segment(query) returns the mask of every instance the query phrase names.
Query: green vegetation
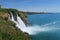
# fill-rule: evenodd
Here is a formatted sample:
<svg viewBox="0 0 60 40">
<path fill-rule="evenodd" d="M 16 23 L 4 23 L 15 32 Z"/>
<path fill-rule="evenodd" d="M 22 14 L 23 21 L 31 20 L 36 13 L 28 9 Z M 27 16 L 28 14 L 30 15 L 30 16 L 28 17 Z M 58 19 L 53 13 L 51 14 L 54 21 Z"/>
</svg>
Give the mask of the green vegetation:
<svg viewBox="0 0 60 40">
<path fill-rule="evenodd" d="M 20 14 L 18 13 L 21 13 L 25 15 L 27 18 L 27 13 L 25 12 L 19 11 L 16 9 L 8 8 L 10 9 L 4 8 L 0 8 L 0 12 L 2 12 L 9 13 L 9 15 L 11 11 L 15 17 L 16 16 Z"/>
<path fill-rule="evenodd" d="M 5 12 L 6 14 L 7 11 L 8 10 L 4 8 L 0 8 L 0 12 Z"/>
<path fill-rule="evenodd" d="M 31 40 L 29 34 L 23 32 L 18 28 L 17 28 L 15 23 L 9 20 L 5 21 L 7 20 L 3 20 L 5 19 L 1 16 L 0 17 L 0 40 Z M 4 13 L 8 13 L 9 11 L 9 10 L 13 12 L 13 13 L 18 13 L 16 11 L 18 10 L 8 9 L 1 9 L 0 7 L 0 12 L 3 13 L 4 11 Z M 4 16 L 5 14 L 2 15 Z M 15 15 L 16 14 L 14 14 L 14 15 Z"/>
</svg>

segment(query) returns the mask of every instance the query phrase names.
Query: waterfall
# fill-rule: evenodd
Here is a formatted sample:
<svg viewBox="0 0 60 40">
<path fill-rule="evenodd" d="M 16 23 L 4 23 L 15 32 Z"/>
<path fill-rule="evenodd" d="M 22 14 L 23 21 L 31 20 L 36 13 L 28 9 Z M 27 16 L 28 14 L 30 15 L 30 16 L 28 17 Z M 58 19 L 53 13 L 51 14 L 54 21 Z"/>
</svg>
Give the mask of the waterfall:
<svg viewBox="0 0 60 40">
<path fill-rule="evenodd" d="M 13 21 L 14 21 L 14 18 L 12 12 L 10 12 L 9 19 Z"/>
<path fill-rule="evenodd" d="M 45 25 L 41 25 L 41 26 L 39 25 L 28 26 L 27 28 L 26 25 L 24 23 L 21 18 L 17 15 L 16 19 L 17 18 L 17 21 L 16 20 L 14 20 L 14 17 L 13 14 L 11 13 L 11 18 L 10 18 L 11 20 L 16 23 L 16 25 L 19 29 L 21 29 L 23 32 L 26 32 L 29 33 L 31 35 L 37 34 L 38 32 L 49 31 L 49 30 L 58 29 L 58 28 L 55 28 L 54 27 L 52 28 L 52 27 L 48 27 L 50 24 L 55 24 L 56 22 L 50 23 L 48 25 L 45 24 Z M 44 27 L 43 27 L 44 26 Z M 60 29 L 60 28 L 59 29 Z"/>
<path fill-rule="evenodd" d="M 30 34 L 31 34 L 37 30 L 34 31 L 34 28 L 32 27 L 26 27 L 26 26 L 22 20 L 17 14 L 17 18 L 16 16 L 17 20 L 18 21 L 14 20 L 14 16 L 13 16 L 12 12 L 10 13 L 11 17 L 10 20 L 14 22 L 15 24 L 16 22 L 16 26 L 24 32 L 26 32 Z"/>
<path fill-rule="evenodd" d="M 16 16 L 17 20 L 18 21 L 14 20 L 14 16 L 13 16 L 12 12 L 10 12 L 11 18 L 9 16 L 10 20 L 12 20 L 15 24 L 16 22 L 16 26 L 22 30 L 24 32 L 28 32 L 28 31 L 25 24 L 24 23 L 18 15 L 17 14 L 17 18 Z"/>
<path fill-rule="evenodd" d="M 17 25 L 23 32 L 27 32 L 28 31 L 26 26 L 19 16 L 17 14 Z"/>
</svg>

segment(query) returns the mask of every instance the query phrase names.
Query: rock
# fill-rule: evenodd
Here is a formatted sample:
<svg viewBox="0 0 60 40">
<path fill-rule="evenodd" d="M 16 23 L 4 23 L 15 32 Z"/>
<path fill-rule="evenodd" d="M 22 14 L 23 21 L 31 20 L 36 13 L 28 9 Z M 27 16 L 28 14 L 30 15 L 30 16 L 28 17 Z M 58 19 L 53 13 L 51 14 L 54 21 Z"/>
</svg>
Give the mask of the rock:
<svg viewBox="0 0 60 40">
<path fill-rule="evenodd" d="M 7 21 L 9 17 L 9 14 L 4 12 L 0 12 L 0 17 L 1 17 L 5 20 Z"/>
<path fill-rule="evenodd" d="M 27 26 L 28 22 L 24 13 L 20 12 L 19 15 L 23 21 Z"/>
</svg>

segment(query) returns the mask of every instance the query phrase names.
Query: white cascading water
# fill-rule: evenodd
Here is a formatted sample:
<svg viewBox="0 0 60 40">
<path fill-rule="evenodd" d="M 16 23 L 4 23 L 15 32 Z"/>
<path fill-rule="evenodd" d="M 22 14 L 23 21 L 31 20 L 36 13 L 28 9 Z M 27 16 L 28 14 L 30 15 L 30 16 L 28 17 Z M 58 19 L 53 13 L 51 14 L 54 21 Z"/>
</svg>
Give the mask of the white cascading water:
<svg viewBox="0 0 60 40">
<path fill-rule="evenodd" d="M 31 27 L 31 26 L 28 26 L 27 28 L 23 21 L 21 20 L 21 18 L 17 15 L 17 21 L 14 20 L 13 14 L 11 13 L 11 16 L 12 16 L 11 20 L 16 23 L 16 25 L 19 29 L 21 29 L 23 32 L 26 32 L 29 33 L 30 35 L 33 35 L 39 32 L 41 32 L 41 31 L 49 31 L 49 30 L 58 29 L 58 28 L 54 28 L 54 27 L 48 27 L 49 24 L 46 25 L 46 24 L 45 25 L 39 26 L 38 25 L 35 25 Z M 55 24 L 56 22 L 50 23 L 50 24 Z M 42 27 L 45 26 L 45 27 Z M 60 28 L 59 29 L 60 29 Z"/>
<path fill-rule="evenodd" d="M 17 21 L 14 20 L 14 17 L 12 13 L 11 12 L 11 16 L 12 18 L 9 17 L 11 21 L 12 20 L 15 24 L 16 22 L 16 26 L 22 30 L 24 32 L 28 32 L 27 28 L 26 27 L 26 26 L 18 15 L 17 16 Z"/>
<path fill-rule="evenodd" d="M 27 32 L 28 31 L 26 26 L 18 15 L 17 16 L 17 23 L 16 23 L 18 28 L 20 28 L 23 32 Z"/>
</svg>

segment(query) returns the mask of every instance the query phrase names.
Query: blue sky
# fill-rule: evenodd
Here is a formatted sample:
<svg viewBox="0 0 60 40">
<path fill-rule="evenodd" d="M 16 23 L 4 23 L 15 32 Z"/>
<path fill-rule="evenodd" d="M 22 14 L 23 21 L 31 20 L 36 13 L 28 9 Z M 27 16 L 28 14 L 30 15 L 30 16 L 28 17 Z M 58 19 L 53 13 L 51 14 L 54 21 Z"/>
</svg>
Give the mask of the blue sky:
<svg viewBox="0 0 60 40">
<path fill-rule="evenodd" d="M 29 11 L 40 12 L 44 11 L 45 12 L 60 12 L 60 0 L 0 0 L 0 4 L 4 6 L 2 7 L 9 8 L 13 8 L 24 11 Z"/>
</svg>

